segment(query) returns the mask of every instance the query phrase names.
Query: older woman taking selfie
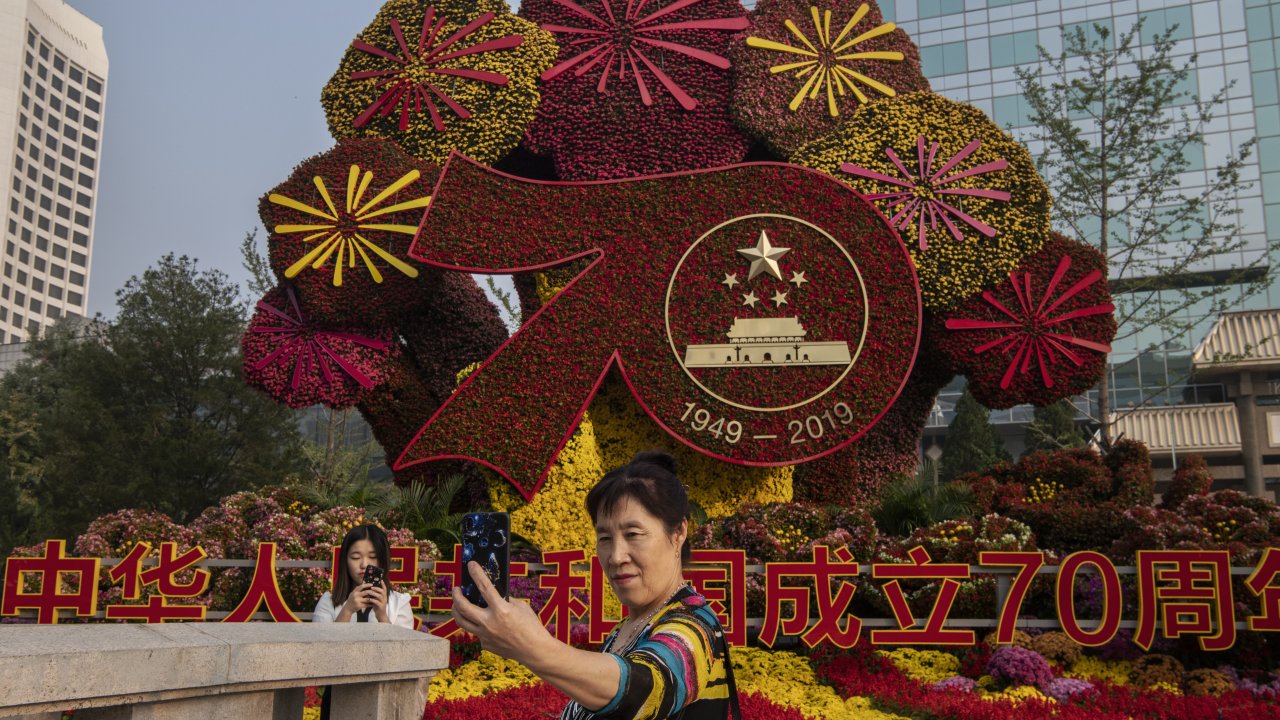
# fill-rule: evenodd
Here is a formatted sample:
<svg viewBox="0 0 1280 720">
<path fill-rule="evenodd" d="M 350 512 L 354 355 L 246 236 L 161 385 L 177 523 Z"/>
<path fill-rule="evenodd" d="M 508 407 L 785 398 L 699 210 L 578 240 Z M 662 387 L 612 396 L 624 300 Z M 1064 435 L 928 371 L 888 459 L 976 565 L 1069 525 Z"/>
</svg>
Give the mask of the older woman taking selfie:
<svg viewBox="0 0 1280 720">
<path fill-rule="evenodd" d="M 561 714 L 562 720 L 597 718 L 679 718 L 686 720 L 740 718 L 727 644 L 722 628 L 703 598 L 686 585 L 681 569 L 690 552 L 687 543 L 689 508 L 687 494 L 676 477 L 674 459 L 663 452 L 638 453 L 629 464 L 608 473 L 587 495 L 586 507 L 596 529 L 596 552 L 614 591 L 629 613 L 607 638 L 601 653 L 572 648 L 550 635 L 527 603 L 502 599 L 476 562 L 467 567 L 486 600 L 484 609 L 467 601 L 457 587 L 453 590 L 454 616 L 460 627 L 478 637 L 485 649 L 519 662 L 572 699 Z"/>
</svg>

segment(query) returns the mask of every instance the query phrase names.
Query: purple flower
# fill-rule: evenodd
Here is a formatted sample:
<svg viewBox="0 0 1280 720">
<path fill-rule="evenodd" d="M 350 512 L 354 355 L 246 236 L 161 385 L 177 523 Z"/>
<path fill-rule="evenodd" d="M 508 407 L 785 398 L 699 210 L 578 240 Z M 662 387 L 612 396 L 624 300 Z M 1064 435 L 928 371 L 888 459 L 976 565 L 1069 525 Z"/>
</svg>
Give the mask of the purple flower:
<svg viewBox="0 0 1280 720">
<path fill-rule="evenodd" d="M 1061 702 L 1065 702 L 1073 697 L 1094 691 L 1094 685 L 1086 680 L 1071 678 L 1055 678 L 1049 682 L 1043 691 L 1048 695 Z"/>
<path fill-rule="evenodd" d="M 1016 646 L 1002 646 L 993 653 L 987 665 L 987 674 L 1005 685 L 1031 685 L 1044 689 L 1053 678 L 1052 671 L 1046 659 L 1036 652 Z"/>
<path fill-rule="evenodd" d="M 931 690 L 952 690 L 961 692 L 972 693 L 976 690 L 977 684 L 974 680 L 963 676 L 952 676 L 931 684 Z"/>
</svg>

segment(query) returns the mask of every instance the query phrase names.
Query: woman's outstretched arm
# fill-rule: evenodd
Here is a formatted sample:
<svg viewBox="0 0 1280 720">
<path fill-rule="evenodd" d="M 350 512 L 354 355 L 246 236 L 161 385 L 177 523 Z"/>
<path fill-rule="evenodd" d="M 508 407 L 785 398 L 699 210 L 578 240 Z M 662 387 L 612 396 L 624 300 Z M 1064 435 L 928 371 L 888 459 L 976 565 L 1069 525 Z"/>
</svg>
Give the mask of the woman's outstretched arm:
<svg viewBox="0 0 1280 720">
<path fill-rule="evenodd" d="M 560 690 L 587 709 L 600 710 L 612 705 L 622 695 L 623 662 L 615 656 L 578 649 L 561 642 L 551 635 L 527 603 L 507 600 L 499 594 L 479 565 L 473 561 L 466 566 L 489 607 L 482 608 L 467 601 L 458 586 L 453 589 L 454 617 L 459 626 L 479 638 L 483 648 L 501 656 L 520 662 L 545 681 Z"/>
</svg>

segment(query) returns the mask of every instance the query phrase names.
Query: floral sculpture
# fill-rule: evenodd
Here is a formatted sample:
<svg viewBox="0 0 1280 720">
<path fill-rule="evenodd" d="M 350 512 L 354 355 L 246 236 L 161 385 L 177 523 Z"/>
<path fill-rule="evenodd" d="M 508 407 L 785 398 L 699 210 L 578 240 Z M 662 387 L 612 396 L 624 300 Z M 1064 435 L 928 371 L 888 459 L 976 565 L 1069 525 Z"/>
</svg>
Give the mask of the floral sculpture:
<svg viewBox="0 0 1280 720">
<path fill-rule="evenodd" d="M 495 162 L 518 145 L 539 101 L 538 76 L 548 68 L 557 48 L 549 34 L 511 13 L 504 0 L 440 0 L 426 4 L 417 0 L 390 0 L 351 45 L 321 96 L 333 137 L 375 137 L 394 139 L 411 155 L 440 163 L 453 149 L 485 162 Z"/>
<path fill-rule="evenodd" d="M 1026 150 L 976 108 L 931 93 L 914 44 L 871 0 L 762 0 L 751 12 L 734 0 L 526 0 L 516 15 L 498 0 L 389 0 L 350 45 L 321 97 L 337 147 L 306 162 L 261 201 L 278 288 L 266 296 L 245 339 L 246 379 L 283 403 L 359 407 L 391 458 L 406 455 L 396 470 L 398 482 L 430 480 L 423 454 L 404 453 L 427 422 L 476 388 L 510 387 L 525 399 L 488 394 L 461 436 L 438 438 L 430 456 L 478 443 L 536 469 L 518 442 L 527 423 L 554 416 L 561 425 L 556 463 L 538 479 L 473 475 L 495 506 L 514 511 L 519 532 L 549 548 L 580 546 L 590 530 L 577 522 L 582 495 L 598 474 L 645 445 L 672 444 L 672 423 L 652 419 L 686 411 L 674 381 L 647 384 L 644 399 L 599 357 L 575 357 L 591 335 L 606 336 L 633 321 L 626 298 L 639 298 L 683 266 L 664 259 L 671 232 L 747 196 L 794 203 L 808 181 L 766 165 L 735 172 L 761 185 L 743 194 L 719 180 L 702 186 L 679 179 L 747 160 L 789 162 L 818 171 L 860 193 L 872 204 L 841 221 L 857 225 L 905 262 L 887 275 L 871 260 L 859 269 L 877 278 L 866 294 L 830 295 L 819 328 L 830 328 L 879 303 L 921 303 L 908 322 L 869 345 L 856 362 L 884 369 L 855 376 L 861 395 L 886 399 L 886 409 L 845 402 L 826 428 L 857 421 L 860 436 L 850 444 L 830 443 L 798 465 L 761 445 L 745 447 L 728 417 L 691 415 L 701 439 L 682 436 L 676 453 L 690 470 L 691 494 L 713 518 L 732 514 L 745 502 L 825 501 L 851 506 L 868 501 L 886 477 L 916 465 L 917 440 L 939 390 L 960 373 L 987 405 L 1046 404 L 1085 390 L 1100 377 L 1115 329 L 1102 259 L 1079 242 L 1049 233 L 1050 197 Z M 792 311 L 813 282 L 764 240 L 738 246 L 742 271 L 703 269 L 670 297 L 697 283 L 723 290 L 738 314 Z M 563 353 L 553 373 L 494 381 L 530 368 L 526 332 L 510 337 L 497 312 L 465 270 L 464 257 L 543 259 L 511 264 L 525 320 L 565 319 L 573 327 L 551 328 Z M 572 198 L 590 196 L 601 216 L 643 218 L 624 230 L 644 235 L 633 243 L 635 271 L 610 269 L 613 292 L 594 303 L 571 302 L 582 286 L 601 278 L 601 257 L 624 229 L 593 221 Z M 456 173 L 447 211 L 432 209 L 439 177 L 469 163 L 451 153 L 516 176 L 572 183 L 573 192 L 541 193 L 480 187 L 481 173 Z M 740 380 L 742 397 L 763 402 L 793 392 L 784 384 Z M 587 378 L 582 395 L 561 395 L 557 376 Z M 819 217 L 829 203 L 812 200 L 791 213 Z M 630 374 L 658 355 L 626 356 Z M 597 183 L 658 175 L 651 185 Z M 725 459 L 761 467 L 728 470 Z M 476 180 L 470 196 L 456 178 Z M 690 193 L 664 202 L 673 187 Z M 439 254 L 454 247 L 456 263 Z"/>
</svg>

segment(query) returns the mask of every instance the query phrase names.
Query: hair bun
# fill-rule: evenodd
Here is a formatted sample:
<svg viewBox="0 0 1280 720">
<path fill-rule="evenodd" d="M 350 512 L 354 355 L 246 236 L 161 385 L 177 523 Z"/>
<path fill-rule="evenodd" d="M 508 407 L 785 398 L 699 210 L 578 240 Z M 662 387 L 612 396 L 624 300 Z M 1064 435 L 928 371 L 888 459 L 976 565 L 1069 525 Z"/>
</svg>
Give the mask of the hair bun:
<svg viewBox="0 0 1280 720">
<path fill-rule="evenodd" d="M 632 464 L 642 463 L 655 465 L 659 467 L 673 475 L 676 475 L 676 462 L 674 457 L 668 453 L 660 450 L 651 449 L 639 452 L 634 455 L 631 461 Z"/>
</svg>

